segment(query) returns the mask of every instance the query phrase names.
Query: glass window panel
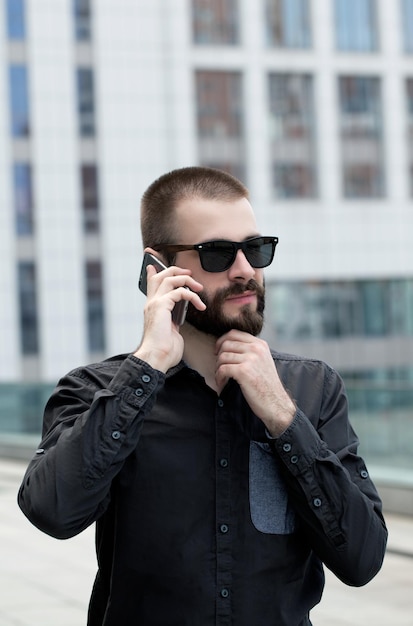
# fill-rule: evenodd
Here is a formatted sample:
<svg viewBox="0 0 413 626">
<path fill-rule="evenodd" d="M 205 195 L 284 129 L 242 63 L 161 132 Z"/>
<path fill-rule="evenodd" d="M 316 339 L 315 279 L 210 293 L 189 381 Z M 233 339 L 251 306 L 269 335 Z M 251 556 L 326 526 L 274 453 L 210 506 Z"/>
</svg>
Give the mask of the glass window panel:
<svg viewBox="0 0 413 626">
<path fill-rule="evenodd" d="M 28 74 L 26 66 L 22 65 L 11 65 L 9 69 L 10 100 L 11 122 L 11 132 L 13 137 L 20 138 L 28 137 L 30 133 L 29 114 Z"/>
<path fill-rule="evenodd" d="M 98 181 L 98 171 L 96 165 L 83 165 L 81 168 L 81 177 L 82 199 L 84 229 L 86 233 L 95 233 L 99 231 L 99 204 Z"/>
<path fill-rule="evenodd" d="M 244 179 L 245 167 L 245 150 L 243 120 L 242 74 L 235 72 L 206 71 L 197 71 L 196 77 L 197 117 L 199 154 L 199 160 L 201 165 L 218 167 L 227 171 L 240 173 L 240 178 Z"/>
<path fill-rule="evenodd" d="M 99 352 L 104 350 L 105 346 L 104 313 L 103 284 L 102 267 L 100 261 L 91 261 L 86 263 L 86 288 L 87 310 L 88 343 L 90 352 Z"/>
<path fill-rule="evenodd" d="M 407 105 L 407 109 L 408 113 L 409 123 L 413 124 L 413 78 L 408 78 L 406 81 L 406 85 Z"/>
<path fill-rule="evenodd" d="M 366 281 L 361 284 L 361 295 L 363 304 L 364 326 L 364 331 L 366 335 L 385 335 L 387 331 L 386 309 L 385 302 L 385 292 L 383 288 L 383 284 L 379 281 Z"/>
<path fill-rule="evenodd" d="M 409 280 L 411 281 L 406 281 L 406 292 L 407 310 L 406 323 L 407 327 L 406 334 L 413 336 L 413 280 Z"/>
<path fill-rule="evenodd" d="M 407 316 L 409 312 L 409 309 L 407 295 L 407 281 L 401 280 L 390 280 L 387 285 L 386 301 L 388 309 L 388 313 L 389 333 L 395 335 L 403 335 L 407 334 L 408 328 Z"/>
<path fill-rule="evenodd" d="M 401 0 L 402 26 L 403 30 L 404 42 L 404 51 L 407 53 L 413 53 L 413 0 Z"/>
<path fill-rule="evenodd" d="M 265 8 L 266 10 L 266 17 L 265 21 L 267 32 L 267 41 L 270 46 L 290 48 L 307 48 L 311 46 L 311 33 L 309 4 L 308 0 L 266 0 Z"/>
<path fill-rule="evenodd" d="M 271 151 L 273 188 L 276 196 L 286 198 L 309 197 L 315 197 L 316 193 L 315 121 L 313 99 L 313 86 L 312 77 L 306 75 L 292 74 L 274 74 L 269 76 L 269 94 Z"/>
<path fill-rule="evenodd" d="M 267 311 L 268 323 L 273 325 L 278 338 L 283 341 L 321 339 L 362 336 L 367 337 L 413 336 L 413 278 L 369 281 L 327 281 L 289 282 L 266 285 L 269 304 Z"/>
<path fill-rule="evenodd" d="M 337 48 L 343 51 L 347 51 L 368 52 L 377 50 L 377 31 L 376 4 L 375 0 L 335 0 L 335 24 Z"/>
<path fill-rule="evenodd" d="M 33 262 L 20 262 L 18 266 L 19 302 L 20 308 L 20 328 L 22 352 L 25 355 L 37 354 L 39 350 L 39 339 L 37 303 L 36 282 L 36 277 L 35 266 Z"/>
<path fill-rule="evenodd" d="M 411 419 L 413 406 L 413 386 L 411 380 L 412 369 L 404 368 L 396 368 L 384 370 L 373 370 L 369 372 L 357 371 L 344 373 L 344 379 L 351 409 L 352 421 L 362 443 L 360 449 L 363 456 L 368 462 L 392 469 L 392 473 L 397 468 L 400 473 L 411 467 L 411 442 L 413 438 L 413 420 Z"/>
<path fill-rule="evenodd" d="M 383 195 L 382 190 L 382 173 L 380 168 L 374 164 L 349 164 L 345 163 L 343 171 L 344 183 L 344 194 L 346 198 L 366 198 L 379 197 Z"/>
<path fill-rule="evenodd" d="M 367 198 L 382 197 L 384 193 L 384 177 L 382 135 L 381 90 L 380 80 L 374 77 L 353 76 L 339 77 L 340 119 L 341 144 L 343 167 L 343 190 L 345 198 Z"/>
<path fill-rule="evenodd" d="M 77 73 L 77 88 L 78 106 L 79 128 L 79 132 L 82 137 L 91 137 L 95 135 L 95 109 L 94 86 L 94 76 L 92 68 L 78 68 Z"/>
<path fill-rule="evenodd" d="M 89 41 L 91 38 L 91 21 L 92 17 L 91 12 L 90 0 L 73 0 L 73 8 L 75 32 L 75 36 L 76 40 L 81 41 Z"/>
<path fill-rule="evenodd" d="M 22 40 L 26 38 L 25 19 L 25 0 L 6 0 L 7 29 L 7 32 L 9 39 L 18 40 Z"/>
<path fill-rule="evenodd" d="M 215 45 L 224 44 L 237 44 L 239 41 L 239 13 L 238 0 L 192 0 L 192 9 L 193 39 L 196 44 L 211 44 Z"/>
<path fill-rule="evenodd" d="M 14 204 L 16 231 L 19 236 L 32 235 L 34 230 L 33 209 L 32 174 L 31 165 L 26 163 L 16 163 L 13 167 Z"/>
<path fill-rule="evenodd" d="M 309 198 L 314 197 L 313 176 L 313 169 L 311 165 L 307 165 L 290 163 L 277 163 L 273 165 L 273 172 L 272 183 L 277 197 L 284 198 Z"/>
</svg>

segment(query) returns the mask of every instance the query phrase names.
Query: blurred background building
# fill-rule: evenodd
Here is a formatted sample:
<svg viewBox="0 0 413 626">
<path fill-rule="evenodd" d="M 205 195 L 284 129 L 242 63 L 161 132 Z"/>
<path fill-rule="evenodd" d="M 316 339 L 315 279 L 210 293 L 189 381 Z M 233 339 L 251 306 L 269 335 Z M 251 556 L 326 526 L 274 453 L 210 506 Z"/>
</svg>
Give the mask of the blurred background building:
<svg viewBox="0 0 413 626">
<path fill-rule="evenodd" d="M 265 335 L 275 348 L 323 359 L 341 371 L 349 392 L 352 420 L 362 440 L 362 450 L 376 476 L 390 484 L 413 481 L 413 0 L 60 0 L 0 0 L 0 439 L 39 437 L 43 403 L 59 377 L 74 366 L 133 349 L 140 339 L 143 300 L 136 287 L 142 251 L 139 232 L 139 200 L 148 183 L 169 169 L 197 163 L 233 172 L 248 185 L 262 231 L 281 238 L 274 263 L 267 271 L 268 301 Z"/>
</svg>

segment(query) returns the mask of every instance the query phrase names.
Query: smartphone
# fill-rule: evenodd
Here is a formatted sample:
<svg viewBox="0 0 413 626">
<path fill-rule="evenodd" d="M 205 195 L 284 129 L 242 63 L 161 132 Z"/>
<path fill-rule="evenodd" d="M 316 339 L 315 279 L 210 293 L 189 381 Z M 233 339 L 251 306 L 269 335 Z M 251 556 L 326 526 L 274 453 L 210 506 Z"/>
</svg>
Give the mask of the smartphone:
<svg viewBox="0 0 413 626">
<path fill-rule="evenodd" d="M 158 272 L 166 268 L 162 261 L 153 255 L 145 251 L 139 279 L 139 288 L 146 296 L 147 292 L 147 273 L 146 269 L 148 265 L 153 265 Z M 182 300 L 177 302 L 172 311 L 172 319 L 177 325 L 181 325 L 184 323 L 188 306 L 188 301 Z"/>
</svg>

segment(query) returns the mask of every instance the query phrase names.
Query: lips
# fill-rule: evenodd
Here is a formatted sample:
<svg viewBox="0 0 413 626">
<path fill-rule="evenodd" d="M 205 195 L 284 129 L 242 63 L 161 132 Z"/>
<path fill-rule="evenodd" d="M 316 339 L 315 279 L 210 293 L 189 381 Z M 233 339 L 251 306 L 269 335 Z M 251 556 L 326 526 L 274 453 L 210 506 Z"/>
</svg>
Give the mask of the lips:
<svg viewBox="0 0 413 626">
<path fill-rule="evenodd" d="M 256 299 L 257 295 L 255 291 L 245 291 L 243 292 L 238 294 L 234 294 L 226 298 L 226 301 L 238 302 L 247 303 L 254 301 Z"/>
</svg>

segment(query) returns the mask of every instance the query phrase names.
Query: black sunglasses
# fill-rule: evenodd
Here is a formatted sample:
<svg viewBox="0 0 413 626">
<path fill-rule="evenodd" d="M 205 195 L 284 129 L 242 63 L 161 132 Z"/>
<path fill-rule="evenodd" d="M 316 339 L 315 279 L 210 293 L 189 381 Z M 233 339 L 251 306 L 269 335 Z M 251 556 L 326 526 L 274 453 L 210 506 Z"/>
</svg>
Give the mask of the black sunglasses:
<svg viewBox="0 0 413 626">
<path fill-rule="evenodd" d="M 163 251 L 173 253 L 189 250 L 196 250 L 199 255 L 202 268 L 208 272 L 221 272 L 225 271 L 231 267 L 235 260 L 238 250 L 242 250 L 247 260 L 252 267 L 257 268 L 263 268 L 271 264 L 274 256 L 276 246 L 278 243 L 278 237 L 271 237 L 257 236 L 241 242 L 234 242 L 223 240 L 217 240 L 191 245 L 160 244 L 153 247 L 157 251 Z"/>
</svg>

